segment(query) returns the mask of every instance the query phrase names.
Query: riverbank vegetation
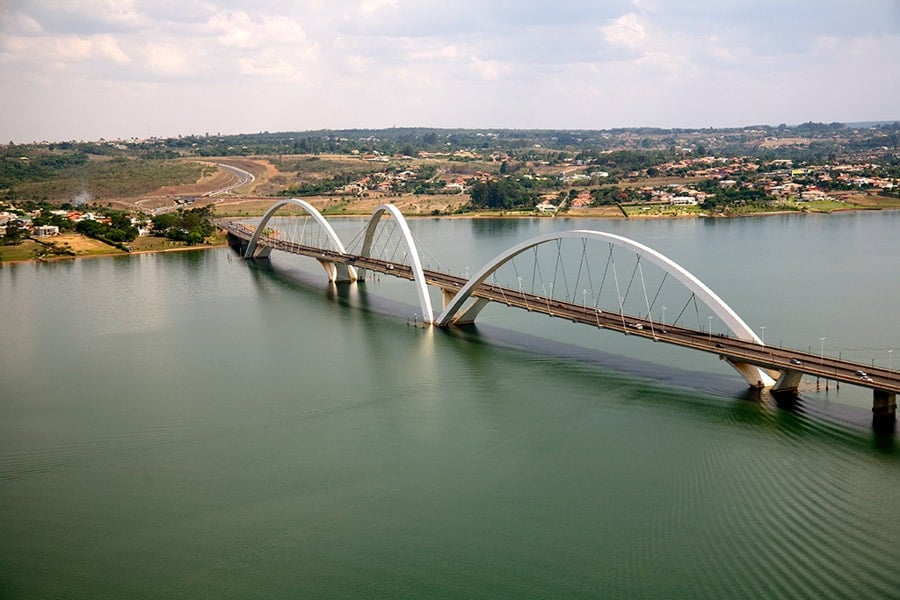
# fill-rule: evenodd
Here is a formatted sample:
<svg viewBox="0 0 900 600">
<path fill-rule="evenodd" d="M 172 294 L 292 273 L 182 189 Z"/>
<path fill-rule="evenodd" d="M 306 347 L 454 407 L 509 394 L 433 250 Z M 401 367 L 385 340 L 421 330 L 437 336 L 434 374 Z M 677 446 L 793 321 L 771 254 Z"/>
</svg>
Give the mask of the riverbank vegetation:
<svg viewBox="0 0 900 600">
<path fill-rule="evenodd" d="M 212 235 L 211 216 L 258 216 L 279 197 L 302 197 L 327 215 L 368 215 L 380 204 L 391 201 L 409 216 L 486 215 L 645 217 L 732 216 L 781 212 L 826 212 L 857 209 L 900 208 L 900 122 L 867 124 L 815 123 L 723 129 L 487 130 L 408 128 L 185 136 L 171 138 L 54 142 L 0 146 L 0 216 L 6 247 L 25 242 L 36 226 L 56 226 L 62 234 L 73 230 L 125 249 L 139 244 L 135 231 L 146 221 L 154 235 L 176 243 L 202 243 Z M 59 211 L 91 212 L 91 217 L 75 218 Z"/>
<path fill-rule="evenodd" d="M 211 208 L 209 206 L 186 210 L 181 209 L 177 211 L 154 216 L 152 220 L 152 230 L 155 235 L 177 241 L 182 241 L 192 245 L 200 244 L 215 233 L 215 227 L 211 220 Z"/>
<path fill-rule="evenodd" d="M 211 207 L 202 207 L 158 215 L 150 220 L 96 205 L 84 205 L 84 211 L 72 209 L 55 209 L 51 204 L 31 202 L 20 208 L 0 202 L 0 214 L 5 215 L 0 237 L 0 261 L 14 261 L 34 259 L 45 260 L 59 258 L 148 251 L 159 251 L 224 244 L 224 235 L 217 232 L 211 220 Z"/>
</svg>

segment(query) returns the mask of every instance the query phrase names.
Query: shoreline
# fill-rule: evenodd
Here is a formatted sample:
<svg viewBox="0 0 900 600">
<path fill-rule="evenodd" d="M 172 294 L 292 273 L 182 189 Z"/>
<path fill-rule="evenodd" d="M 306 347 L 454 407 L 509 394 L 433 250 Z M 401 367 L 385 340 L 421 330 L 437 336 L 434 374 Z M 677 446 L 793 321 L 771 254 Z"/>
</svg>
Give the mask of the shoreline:
<svg viewBox="0 0 900 600">
<path fill-rule="evenodd" d="M 25 263 L 51 263 L 89 259 L 96 259 L 118 257 L 126 257 L 135 255 L 150 254 L 156 254 L 174 252 L 180 252 L 197 251 L 225 247 L 229 246 L 226 242 L 217 244 L 210 244 L 151 250 L 140 250 L 129 252 L 116 252 L 89 254 L 70 256 L 55 256 L 47 258 L 33 258 L 14 260 L 0 261 L 0 268 L 6 265 L 15 265 Z"/>
<path fill-rule="evenodd" d="M 609 214 L 529 214 L 500 212 L 496 213 L 475 213 L 440 215 L 403 215 L 408 219 L 579 219 L 632 220 L 728 219 L 793 215 L 802 216 L 828 216 L 836 213 L 898 211 L 900 208 L 888 207 L 854 207 L 852 208 L 840 208 L 828 211 L 777 211 L 741 214 L 719 215 L 695 214 L 671 215 L 643 215 L 625 216 L 618 212 Z M 114 252 L 66 256 L 55 256 L 48 258 L 32 258 L 0 261 L 0 267 L 25 263 L 49 263 L 76 260 L 130 256 L 134 255 L 197 251 L 224 247 L 228 247 L 228 242 L 160 249 L 138 250 L 130 252 Z M 370 217 L 372 213 L 353 213 L 349 214 L 322 214 L 327 218 L 363 218 Z M 217 219 L 245 219 L 263 216 L 253 215 L 218 216 Z"/>
<path fill-rule="evenodd" d="M 691 219 L 705 218 L 720 219 L 790 215 L 828 215 L 837 213 L 887 211 L 900 211 L 900 206 L 858 206 L 838 207 L 827 210 L 806 209 L 802 210 L 780 210 L 723 214 L 688 213 L 684 214 L 643 214 L 625 215 L 617 208 L 606 211 L 602 209 L 575 209 L 575 213 L 568 211 L 561 213 L 542 213 L 518 211 L 476 211 L 464 213 L 431 214 L 427 213 L 404 214 L 405 219 L 476 219 L 487 218 L 508 219 L 531 218 L 549 219 L 562 218 L 628 220 Z M 365 218 L 371 216 L 372 211 L 348 211 L 332 212 L 327 209 L 319 209 L 324 218 Z M 214 214 L 213 219 L 238 220 L 261 217 L 266 211 L 262 210 L 255 214 Z"/>
</svg>

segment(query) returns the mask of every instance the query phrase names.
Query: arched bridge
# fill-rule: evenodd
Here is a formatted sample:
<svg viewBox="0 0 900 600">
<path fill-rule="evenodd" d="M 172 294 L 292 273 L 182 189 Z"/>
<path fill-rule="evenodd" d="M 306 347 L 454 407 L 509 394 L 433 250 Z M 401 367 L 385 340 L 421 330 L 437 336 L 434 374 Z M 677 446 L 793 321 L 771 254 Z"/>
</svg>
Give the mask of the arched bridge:
<svg viewBox="0 0 900 600">
<path fill-rule="evenodd" d="M 473 323 L 482 309 L 493 302 L 609 330 L 718 355 L 734 367 L 752 388 L 770 388 L 775 392 L 795 392 L 804 373 L 873 389 L 875 420 L 893 426 L 900 373 L 809 352 L 767 346 L 732 308 L 695 276 L 660 252 L 625 237 L 597 231 L 577 230 L 542 235 L 508 249 L 468 277 L 450 274 L 446 269 L 425 264 L 418 245 L 402 213 L 390 203 L 377 207 L 364 228 L 346 248 L 326 219 L 308 201 L 289 199 L 273 203 L 255 228 L 233 220 L 218 223 L 242 249 L 244 258 L 265 258 L 274 250 L 310 257 L 320 262 L 331 282 L 353 282 L 365 279 L 369 271 L 413 281 L 416 290 L 423 321 L 441 327 Z M 435 314 L 428 286 L 440 289 L 443 310 Z M 666 304 L 681 312 L 666 321 Z M 689 327 L 686 315 L 696 315 L 697 324 Z"/>
</svg>

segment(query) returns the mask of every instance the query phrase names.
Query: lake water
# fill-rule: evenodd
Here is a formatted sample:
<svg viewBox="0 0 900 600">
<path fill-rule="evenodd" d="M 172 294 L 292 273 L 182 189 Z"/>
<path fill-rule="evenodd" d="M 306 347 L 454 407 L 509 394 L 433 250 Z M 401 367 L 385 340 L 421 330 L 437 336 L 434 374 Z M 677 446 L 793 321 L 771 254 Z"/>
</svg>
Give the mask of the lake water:
<svg viewBox="0 0 900 600">
<path fill-rule="evenodd" d="M 893 438 L 870 431 L 871 393 L 851 386 L 819 388 L 808 379 L 795 406 L 779 408 L 769 396 L 754 397 L 737 374 L 714 357 L 496 306 L 487 307 L 473 331 L 441 331 L 406 324 L 418 308 L 412 284 L 387 278 L 360 285 L 330 286 L 316 262 L 277 254 L 268 265 L 243 262 L 228 248 L 204 251 L 1 267 L 0 285 L 0 598 L 273 598 L 820 597 L 886 598 L 900 594 L 900 453 Z M 886 366 L 900 343 L 900 212 L 713 220 L 412 220 L 413 232 L 451 272 L 473 271 L 516 242 L 554 230 L 589 228 L 625 235 L 659 250 L 696 274 L 768 341 Z M 364 221 L 350 218 L 335 223 L 342 239 L 352 238 Z"/>
</svg>

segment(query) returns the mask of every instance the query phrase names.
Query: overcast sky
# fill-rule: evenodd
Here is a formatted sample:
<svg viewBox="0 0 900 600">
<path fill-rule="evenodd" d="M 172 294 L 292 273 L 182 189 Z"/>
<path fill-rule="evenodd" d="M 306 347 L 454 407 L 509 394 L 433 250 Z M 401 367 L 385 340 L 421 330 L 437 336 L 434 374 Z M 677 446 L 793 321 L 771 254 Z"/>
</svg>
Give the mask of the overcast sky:
<svg viewBox="0 0 900 600">
<path fill-rule="evenodd" d="M 403 126 L 493 128 L 723 127 L 762 124 L 900 119 L 900 0 L 0 0 L 0 141 L 87 140 L 193 134 Z"/>
</svg>

